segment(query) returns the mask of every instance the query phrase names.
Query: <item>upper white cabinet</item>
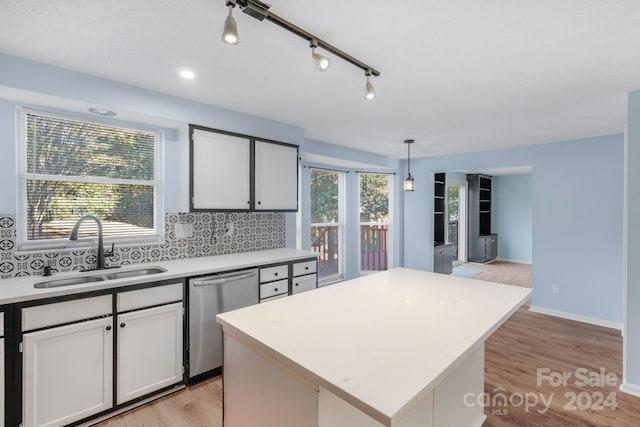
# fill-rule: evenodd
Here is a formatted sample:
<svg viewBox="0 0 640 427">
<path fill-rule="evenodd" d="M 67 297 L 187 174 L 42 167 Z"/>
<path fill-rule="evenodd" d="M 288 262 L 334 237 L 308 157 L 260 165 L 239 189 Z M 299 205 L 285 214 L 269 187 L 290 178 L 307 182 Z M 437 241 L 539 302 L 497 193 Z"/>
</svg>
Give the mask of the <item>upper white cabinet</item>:
<svg viewBox="0 0 640 427">
<path fill-rule="evenodd" d="M 298 147 L 294 145 L 258 139 L 248 136 L 227 133 L 192 125 L 190 126 L 191 138 L 190 165 L 191 210 L 280 211 L 296 211 L 298 207 Z"/>
<path fill-rule="evenodd" d="M 255 141 L 255 210 L 297 210 L 297 183 L 298 179 L 297 166 L 298 151 L 296 147 L 271 143 Z"/>
<path fill-rule="evenodd" d="M 250 140 L 230 135 L 197 129 L 192 129 L 191 160 L 191 169 L 192 209 L 245 210 L 250 207 Z"/>
</svg>

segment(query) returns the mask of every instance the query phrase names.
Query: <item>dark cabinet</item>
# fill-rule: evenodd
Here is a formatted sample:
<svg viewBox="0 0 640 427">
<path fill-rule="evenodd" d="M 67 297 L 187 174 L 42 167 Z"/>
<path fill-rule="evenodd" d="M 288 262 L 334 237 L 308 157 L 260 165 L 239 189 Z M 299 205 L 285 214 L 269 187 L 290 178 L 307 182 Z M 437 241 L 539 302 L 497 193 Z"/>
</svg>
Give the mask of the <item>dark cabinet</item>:
<svg viewBox="0 0 640 427">
<path fill-rule="evenodd" d="M 497 234 L 491 232 L 492 196 L 492 177 L 480 174 L 472 174 L 467 175 L 468 187 L 468 260 L 471 262 L 486 263 L 495 259 L 497 255 Z"/>
<path fill-rule="evenodd" d="M 445 181 L 445 173 L 438 173 L 434 175 L 434 266 L 433 271 L 437 273 L 451 274 L 452 270 L 453 250 L 453 245 L 449 244 L 445 244 L 445 225 L 446 205 L 445 190 L 446 192 Z"/>
<path fill-rule="evenodd" d="M 434 272 L 438 273 L 447 274 L 452 274 L 453 249 L 453 245 L 449 244 L 434 246 Z"/>
</svg>

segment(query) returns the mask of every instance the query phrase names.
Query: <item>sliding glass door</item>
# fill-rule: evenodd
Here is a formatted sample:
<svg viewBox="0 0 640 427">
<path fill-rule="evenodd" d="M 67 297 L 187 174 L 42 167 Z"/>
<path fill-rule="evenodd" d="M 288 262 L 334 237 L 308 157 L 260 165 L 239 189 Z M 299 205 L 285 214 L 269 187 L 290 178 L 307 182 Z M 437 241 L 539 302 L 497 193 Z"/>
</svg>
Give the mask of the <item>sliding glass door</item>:
<svg viewBox="0 0 640 427">
<path fill-rule="evenodd" d="M 445 214 L 445 243 L 453 245 L 453 260 L 454 264 L 460 264 L 466 262 L 466 205 L 467 185 L 466 181 L 451 179 L 447 176 L 446 180 L 445 205 L 446 209 Z"/>
</svg>

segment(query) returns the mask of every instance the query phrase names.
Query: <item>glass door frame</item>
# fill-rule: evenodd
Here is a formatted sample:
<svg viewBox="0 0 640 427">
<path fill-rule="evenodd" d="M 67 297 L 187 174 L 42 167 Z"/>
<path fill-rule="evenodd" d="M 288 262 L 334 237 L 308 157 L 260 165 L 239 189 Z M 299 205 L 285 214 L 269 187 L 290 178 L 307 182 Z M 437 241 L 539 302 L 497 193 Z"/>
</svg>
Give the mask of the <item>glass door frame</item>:
<svg viewBox="0 0 640 427">
<path fill-rule="evenodd" d="M 458 239 L 457 246 L 458 260 L 453 263 L 459 265 L 467 262 L 467 249 L 468 245 L 467 232 L 467 210 L 468 184 L 466 180 L 465 181 L 452 178 L 447 176 L 445 180 L 445 243 L 454 243 L 448 241 L 449 208 L 448 197 L 448 191 L 449 187 L 458 187 L 458 208 L 459 212 L 458 225 Z"/>
</svg>

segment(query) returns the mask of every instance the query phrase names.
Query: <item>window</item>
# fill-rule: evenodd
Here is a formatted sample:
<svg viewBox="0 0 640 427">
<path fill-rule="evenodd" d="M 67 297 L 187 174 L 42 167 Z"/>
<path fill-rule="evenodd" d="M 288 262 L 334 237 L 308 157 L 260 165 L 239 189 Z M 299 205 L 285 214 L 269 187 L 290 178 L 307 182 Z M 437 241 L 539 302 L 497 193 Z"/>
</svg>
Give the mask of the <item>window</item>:
<svg viewBox="0 0 640 427">
<path fill-rule="evenodd" d="M 390 257 L 388 251 L 390 215 L 390 175 L 386 174 L 360 173 L 359 177 L 360 185 L 360 269 L 362 273 L 385 270 L 389 268 Z"/>
<path fill-rule="evenodd" d="M 159 133 L 147 130 L 127 129 L 99 123 L 78 120 L 23 109 L 20 115 L 19 159 L 18 176 L 19 193 L 18 237 L 22 247 L 56 247 L 65 243 L 76 220 L 83 214 L 93 214 L 102 220 L 104 237 L 113 240 L 143 240 L 158 239 L 161 216 Z M 97 227 L 90 221 L 82 226 L 83 236 L 97 235 Z"/>
<path fill-rule="evenodd" d="M 315 169 L 311 169 L 311 250 L 319 253 L 318 264 L 318 277 L 320 282 L 327 282 L 340 279 L 344 277 L 343 255 L 344 239 L 344 173 Z"/>
</svg>

